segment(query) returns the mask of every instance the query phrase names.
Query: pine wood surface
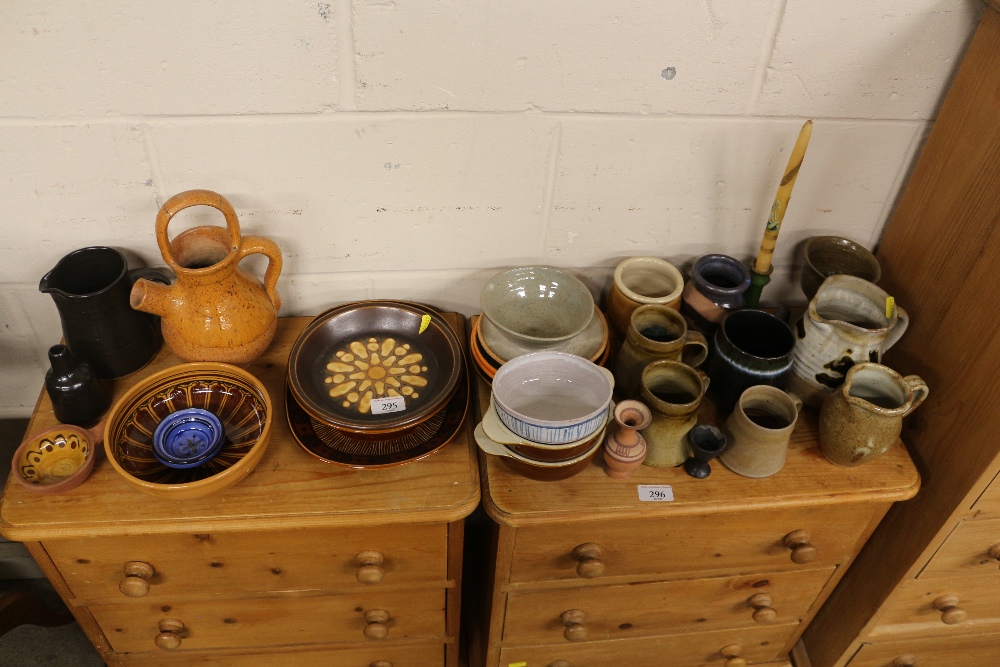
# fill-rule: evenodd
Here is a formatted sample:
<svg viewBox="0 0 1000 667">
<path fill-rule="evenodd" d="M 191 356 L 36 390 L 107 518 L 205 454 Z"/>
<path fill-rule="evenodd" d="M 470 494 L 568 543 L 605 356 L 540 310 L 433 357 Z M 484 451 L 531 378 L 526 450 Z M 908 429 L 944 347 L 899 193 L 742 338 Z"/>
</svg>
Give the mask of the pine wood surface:
<svg viewBox="0 0 1000 667">
<path fill-rule="evenodd" d="M 325 591 L 433 584 L 441 588 L 447 585 L 448 526 L 442 524 L 421 524 L 412 526 L 240 532 L 227 532 L 53 540 L 45 543 L 46 551 L 58 568 L 77 604 L 130 601 L 118 587 L 124 576 L 123 565 L 133 560 L 147 563 L 154 569 L 144 600 L 164 600 L 203 595 L 245 595 L 277 591 Z M 376 585 L 359 583 L 357 554 L 371 550 L 381 553 L 383 577 Z"/>
<path fill-rule="evenodd" d="M 128 605 L 94 605 L 89 608 L 117 653 L 157 651 L 154 639 L 158 633 L 158 623 L 165 618 L 179 619 L 185 626 L 178 654 L 188 649 L 230 648 L 247 650 L 251 648 L 314 643 L 365 642 L 365 611 L 378 609 L 389 612 L 388 639 L 434 639 L 445 643 L 445 598 L 443 589 L 436 592 L 420 590 L 395 592 L 368 590 L 348 594 L 291 599 L 233 599 L 176 601 L 169 605 L 139 602 Z"/>
<path fill-rule="evenodd" d="M 995 398 L 996 379 L 1000 373 L 1000 311 L 983 298 L 1000 292 L 1000 273 L 996 269 L 1000 248 L 1000 126 L 997 122 L 996 100 L 1000 98 L 1000 13 L 994 7 L 985 11 L 877 253 L 883 272 L 880 283 L 912 317 L 909 330 L 887 354 L 884 363 L 905 374 L 918 373 L 930 386 L 931 396 L 904 424 L 903 437 L 925 482 L 921 493 L 911 502 L 895 505 L 803 637 L 814 667 L 844 667 L 869 632 L 879 623 L 884 605 L 893 605 L 897 586 L 917 576 L 959 521 L 975 515 L 971 508 L 978 501 L 1000 491 L 984 492 L 1000 470 L 1000 443 L 996 436 L 1000 415 Z M 983 508 L 995 512 L 996 504 L 987 501 Z"/>
<path fill-rule="evenodd" d="M 902 667 L 908 661 L 915 667 L 987 667 L 996 664 L 997 647 L 1000 646 L 1000 634 L 979 634 L 981 635 L 925 638 L 911 638 L 899 641 L 864 644 L 849 663 L 850 667 L 894 667 L 898 664 Z M 903 658 L 904 662 L 894 664 L 895 660 Z"/>
<path fill-rule="evenodd" d="M 1000 564 L 997 557 L 1000 553 L 1000 520 L 986 520 L 977 519 L 962 521 L 940 547 L 919 575 L 918 579 L 927 579 L 960 576 L 984 576 L 988 582 L 1000 582 Z"/>
<path fill-rule="evenodd" d="M 491 518 L 500 523 L 517 526 L 575 521 L 621 520 L 632 518 L 670 517 L 711 512 L 802 507 L 859 502 L 893 502 L 910 498 L 919 490 L 920 478 L 901 441 L 890 448 L 882 457 L 856 468 L 843 468 L 828 462 L 819 450 L 817 430 L 818 412 L 804 407 L 792 437 L 785 467 L 777 475 L 762 479 L 746 478 L 731 472 L 720 462 L 712 462 L 712 476 L 703 480 L 692 479 L 681 468 L 659 469 L 643 466 L 627 480 L 611 480 L 605 473 L 600 455 L 581 473 L 567 480 L 542 482 L 528 479 L 510 470 L 497 456 L 480 455 L 484 484 L 483 503 Z M 640 502 L 636 486 L 641 484 L 670 485 L 675 498 L 674 502 Z M 479 414 L 489 409 L 490 387 L 479 377 Z"/>
<path fill-rule="evenodd" d="M 683 516 L 673 518 L 633 519 L 614 522 L 577 522 L 526 527 L 518 530 L 515 538 L 516 560 L 511 564 L 509 589 L 548 581 L 569 583 L 576 586 L 614 583 L 618 577 L 631 580 L 677 578 L 696 572 L 706 575 L 717 573 L 753 573 L 762 571 L 815 569 L 843 563 L 853 555 L 857 537 L 865 531 L 872 516 L 871 504 L 814 508 L 807 512 L 785 508 L 738 513 Z M 584 542 L 601 545 L 604 570 L 600 577 L 582 580 L 577 571 L 578 562 L 572 555 L 573 549 Z M 792 552 L 783 543 L 783 538 L 794 530 L 809 531 L 809 543 L 818 551 L 815 559 L 803 565 L 791 561 Z"/>
<path fill-rule="evenodd" d="M 802 620 L 818 594 L 833 573 L 834 568 L 751 576 L 686 579 L 677 581 L 572 589 L 516 592 L 509 594 L 503 636 L 504 643 L 556 643 L 562 641 L 564 628 L 559 617 L 567 609 L 578 609 L 585 613 L 582 623 L 588 641 L 620 639 L 742 628 L 760 627 L 768 624 L 755 620 L 750 598 L 761 593 L 770 596 L 774 617 L 770 622 L 776 625 L 796 623 Z M 773 649 L 779 651 L 787 640 L 787 634 Z"/>
<path fill-rule="evenodd" d="M 479 502 L 479 476 L 474 460 L 471 417 L 450 445 L 421 461 L 378 470 L 354 470 L 325 464 L 304 451 L 291 436 L 284 411 L 284 378 L 288 353 L 299 332 L 312 318 L 281 318 L 274 340 L 264 355 L 247 368 L 264 383 L 272 399 L 274 410 L 270 443 L 259 465 L 247 478 L 229 490 L 197 500 L 169 501 L 146 496 L 124 481 L 104 458 L 102 447 L 91 477 L 76 489 L 61 495 L 42 496 L 9 481 L 0 504 L 0 534 L 18 541 L 108 535 L 132 535 L 156 533 L 264 530 L 327 526 L 366 526 L 390 524 L 452 522 L 466 517 Z M 139 378 L 181 362 L 164 348 L 144 370 L 114 382 L 114 397 L 119 397 Z M 49 400 L 43 389 L 29 428 L 30 433 L 56 423 Z M 464 341 L 464 320 L 456 314 L 444 314 Z"/>
<path fill-rule="evenodd" d="M 251 654 L 230 651 L 184 652 L 183 666 L 207 665 L 213 667 L 367 667 L 383 661 L 401 667 L 441 667 L 444 660 L 444 647 L 441 643 L 427 645 L 425 644 L 380 642 L 375 645 L 351 647 L 287 647 L 271 652 L 262 649 Z M 139 653 L 120 656 L 121 664 L 127 667 L 175 667 L 178 663 L 176 655 L 165 655 L 161 654 Z"/>
<path fill-rule="evenodd" d="M 789 663 L 777 657 L 776 651 L 791 630 L 787 624 L 721 631 L 602 642 L 573 644 L 565 642 L 544 645 L 504 648 L 499 654 L 499 664 L 503 667 L 525 661 L 528 667 L 549 665 L 561 660 L 568 661 L 574 667 L 608 667 L 613 666 L 656 667 L 703 666 L 722 667 L 724 661 L 719 652 L 723 647 L 737 644 L 742 648 L 740 655 L 756 667 L 788 667 Z"/>
</svg>

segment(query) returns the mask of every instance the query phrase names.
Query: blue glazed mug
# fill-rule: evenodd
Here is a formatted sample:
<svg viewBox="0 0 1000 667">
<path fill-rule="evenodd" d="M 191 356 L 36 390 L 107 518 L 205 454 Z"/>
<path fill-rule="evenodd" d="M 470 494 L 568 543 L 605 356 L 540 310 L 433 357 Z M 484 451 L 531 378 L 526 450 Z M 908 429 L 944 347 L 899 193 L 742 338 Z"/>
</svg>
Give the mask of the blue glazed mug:
<svg viewBox="0 0 1000 667">
<path fill-rule="evenodd" d="M 761 310 L 745 309 L 728 313 L 715 334 L 709 355 L 704 368 L 711 380 L 709 391 L 713 398 L 721 415 L 730 414 L 744 391 L 750 387 L 760 385 L 768 385 L 783 389 L 790 373 L 794 357 L 795 337 L 787 324 L 776 316 Z"/>
</svg>

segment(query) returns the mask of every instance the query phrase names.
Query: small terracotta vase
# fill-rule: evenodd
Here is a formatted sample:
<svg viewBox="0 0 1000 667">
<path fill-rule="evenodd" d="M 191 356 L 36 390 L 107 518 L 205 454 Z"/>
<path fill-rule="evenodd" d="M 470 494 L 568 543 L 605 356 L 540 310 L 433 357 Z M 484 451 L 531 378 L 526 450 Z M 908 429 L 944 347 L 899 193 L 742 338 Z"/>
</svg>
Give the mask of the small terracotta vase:
<svg viewBox="0 0 1000 667">
<path fill-rule="evenodd" d="M 650 363 L 643 372 L 641 390 L 642 399 L 652 411 L 652 422 L 641 432 L 647 443 L 647 455 L 643 465 L 663 468 L 679 466 L 691 455 L 687 434 L 697 423 L 697 412 L 709 383 L 709 377 L 703 372 L 677 361 L 666 360 Z"/>
<path fill-rule="evenodd" d="M 176 284 L 166 286 L 139 279 L 131 289 L 130 302 L 133 308 L 161 316 L 163 339 L 176 355 L 185 361 L 210 361 L 240 364 L 250 363 L 267 348 L 275 334 L 280 298 L 275 288 L 282 264 L 280 249 L 270 239 L 254 236 L 242 237 L 236 213 L 228 201 L 219 194 L 205 190 L 192 190 L 175 195 L 162 206 L 156 221 L 157 242 L 164 260 L 177 276 Z M 172 217 L 183 209 L 197 205 L 206 205 L 220 210 L 226 218 L 227 227 L 203 226 L 186 230 L 170 241 L 167 234 L 167 227 Z M 237 266 L 242 259 L 251 254 L 264 254 L 269 260 L 263 283 Z"/>
<path fill-rule="evenodd" d="M 892 369 L 880 364 L 865 362 L 854 366 L 848 371 L 843 387 L 825 400 L 820 412 L 819 435 L 821 450 L 828 460 L 840 466 L 849 467 L 860 465 L 881 455 L 898 440 L 902 427 L 902 420 L 924 401 L 928 394 L 928 387 L 919 376 L 912 375 L 904 377 Z"/>
<path fill-rule="evenodd" d="M 627 400 L 617 404 L 614 411 L 614 418 L 618 425 L 617 429 L 607 435 L 604 447 L 604 459 L 607 466 L 606 473 L 614 479 L 626 479 L 642 464 L 647 452 L 646 443 L 639 430 L 647 427 L 651 420 L 651 412 L 641 401 Z"/>
</svg>

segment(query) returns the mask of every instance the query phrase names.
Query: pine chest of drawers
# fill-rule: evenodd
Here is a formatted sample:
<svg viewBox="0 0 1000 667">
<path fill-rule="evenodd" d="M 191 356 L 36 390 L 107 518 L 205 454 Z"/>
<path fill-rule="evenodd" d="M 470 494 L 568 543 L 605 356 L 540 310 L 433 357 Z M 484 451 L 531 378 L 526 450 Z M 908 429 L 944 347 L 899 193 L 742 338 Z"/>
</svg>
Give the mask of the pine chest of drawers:
<svg viewBox="0 0 1000 667">
<path fill-rule="evenodd" d="M 606 667 L 610 665 L 647 665 L 743 667 L 747 665 L 788 665 L 788 656 L 801 633 L 892 503 L 915 495 L 920 478 L 901 443 L 877 460 L 854 470 L 836 467 L 821 457 L 816 440 L 816 413 L 806 410 L 796 429 L 785 468 L 775 477 L 757 480 L 736 476 L 718 462 L 707 480 L 693 480 L 680 469 L 659 470 L 643 467 L 627 481 L 607 478 L 599 458 L 575 478 L 541 483 L 514 474 L 496 457 L 480 455 L 484 508 L 493 522 L 488 558 L 491 568 L 479 612 L 483 622 L 470 624 L 472 664 L 490 667 Z M 638 485 L 670 485 L 675 500 L 668 502 L 641 502 Z M 479 412 L 488 409 L 489 387 L 479 382 Z"/>
<path fill-rule="evenodd" d="M 105 460 L 99 458 L 91 477 L 74 491 L 58 496 L 40 496 L 9 483 L 0 508 L 0 527 L 7 538 L 24 541 L 109 665 L 221 665 L 377 667 L 457 667 L 464 519 L 479 503 L 479 477 L 469 427 L 471 416 L 456 439 L 426 460 L 381 470 L 352 470 L 328 466 L 305 453 L 292 439 L 284 412 L 284 373 L 288 350 L 309 318 L 280 319 L 278 332 L 268 352 L 248 369 L 266 385 L 275 407 L 270 446 L 255 471 L 235 488 L 199 500 L 169 502 L 143 495 L 124 482 Z M 141 376 L 179 362 L 164 350 L 144 371 L 114 382 L 117 396 Z M 55 421 L 44 391 L 28 429 L 40 429 Z M 459 332 L 464 325 L 459 316 L 446 316 Z"/>
</svg>

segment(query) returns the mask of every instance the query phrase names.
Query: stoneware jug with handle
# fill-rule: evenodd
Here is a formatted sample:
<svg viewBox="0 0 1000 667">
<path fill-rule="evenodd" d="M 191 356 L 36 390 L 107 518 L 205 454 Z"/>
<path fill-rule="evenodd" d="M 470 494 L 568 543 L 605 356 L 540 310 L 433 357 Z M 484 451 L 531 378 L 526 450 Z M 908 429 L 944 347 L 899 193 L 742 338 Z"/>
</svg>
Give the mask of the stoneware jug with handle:
<svg viewBox="0 0 1000 667">
<path fill-rule="evenodd" d="M 187 361 L 209 361 L 243 364 L 251 362 L 267 348 L 275 333 L 280 299 L 275 286 L 283 264 L 280 250 L 272 240 L 257 236 L 242 236 L 235 210 L 222 195 L 206 190 L 192 190 L 177 194 L 163 205 L 156 219 L 157 242 L 164 260 L 177 276 L 176 282 L 168 287 L 139 279 L 131 290 L 130 301 L 133 308 L 161 316 L 163 339 L 177 356 Z M 166 231 L 171 218 L 183 209 L 200 205 L 210 206 L 223 212 L 227 227 L 201 226 L 188 229 L 170 240 Z M 260 253 L 269 259 L 263 283 L 238 265 L 246 256 Z"/>
<path fill-rule="evenodd" d="M 883 353 L 893 346 L 907 329 L 909 318 L 906 311 L 889 299 L 890 295 L 873 283 L 858 277 L 846 275 L 832 275 L 825 280 L 810 302 L 807 310 L 795 325 L 796 343 L 788 389 L 800 396 L 806 404 L 817 407 L 844 382 L 845 375 L 854 364 L 862 362 L 881 362 Z"/>
<path fill-rule="evenodd" d="M 897 442 L 902 428 L 902 420 L 925 400 L 929 392 L 926 383 L 917 375 L 903 376 L 894 370 L 881 364 L 865 362 L 853 366 L 848 372 L 843 386 L 825 400 L 820 411 L 819 430 L 821 450 L 828 460 L 840 466 L 850 467 L 860 465 L 881 455 Z"/>
</svg>

